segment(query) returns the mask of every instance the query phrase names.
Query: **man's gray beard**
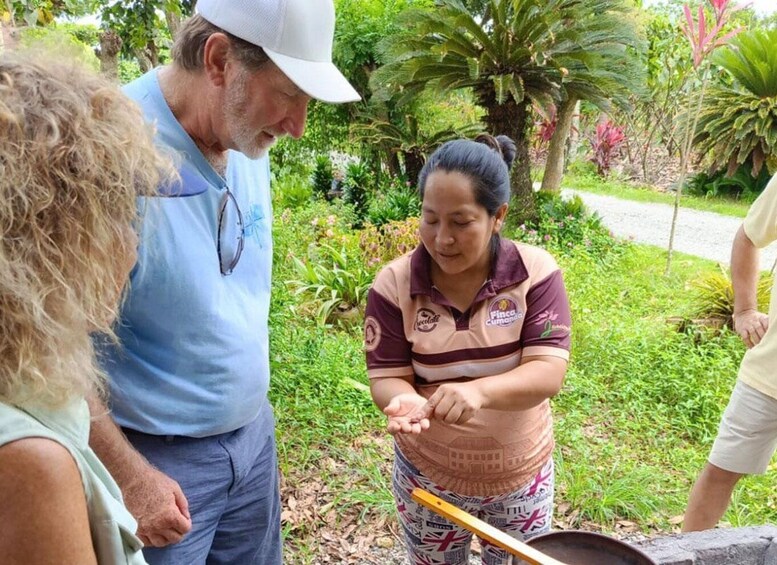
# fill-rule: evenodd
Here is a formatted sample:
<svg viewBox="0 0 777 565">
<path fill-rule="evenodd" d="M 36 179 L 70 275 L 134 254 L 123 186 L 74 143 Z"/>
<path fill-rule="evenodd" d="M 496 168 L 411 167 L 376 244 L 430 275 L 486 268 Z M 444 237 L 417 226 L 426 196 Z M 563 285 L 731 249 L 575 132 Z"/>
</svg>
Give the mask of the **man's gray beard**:
<svg viewBox="0 0 777 565">
<path fill-rule="evenodd" d="M 224 117 L 227 131 L 234 145 L 238 151 L 250 159 L 258 159 L 266 154 L 269 147 L 258 147 L 257 135 L 243 120 L 248 104 L 248 97 L 247 88 L 249 71 L 241 70 L 240 74 L 236 77 L 227 93 L 224 105 Z"/>
</svg>

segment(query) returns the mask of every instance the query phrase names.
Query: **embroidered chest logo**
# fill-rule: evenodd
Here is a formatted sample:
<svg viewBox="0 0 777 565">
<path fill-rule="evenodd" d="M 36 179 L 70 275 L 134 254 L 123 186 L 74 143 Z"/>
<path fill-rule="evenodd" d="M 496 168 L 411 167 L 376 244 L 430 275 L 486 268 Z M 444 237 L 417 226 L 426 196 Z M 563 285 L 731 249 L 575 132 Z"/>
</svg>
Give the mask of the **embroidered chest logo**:
<svg viewBox="0 0 777 565">
<path fill-rule="evenodd" d="M 440 315 L 429 309 L 425 308 L 422 308 L 417 311 L 416 318 L 414 325 L 414 329 L 421 332 L 426 333 L 433 331 L 437 326 L 440 320 Z"/>
<path fill-rule="evenodd" d="M 365 319 L 364 332 L 364 348 L 366 352 L 374 351 L 378 346 L 380 342 L 381 332 L 381 328 L 376 318 L 369 316 Z"/>
<path fill-rule="evenodd" d="M 489 306 L 487 314 L 486 326 L 506 327 L 511 325 L 523 317 L 523 312 L 519 309 L 517 304 L 513 299 L 506 297 L 497 297 Z"/>
</svg>

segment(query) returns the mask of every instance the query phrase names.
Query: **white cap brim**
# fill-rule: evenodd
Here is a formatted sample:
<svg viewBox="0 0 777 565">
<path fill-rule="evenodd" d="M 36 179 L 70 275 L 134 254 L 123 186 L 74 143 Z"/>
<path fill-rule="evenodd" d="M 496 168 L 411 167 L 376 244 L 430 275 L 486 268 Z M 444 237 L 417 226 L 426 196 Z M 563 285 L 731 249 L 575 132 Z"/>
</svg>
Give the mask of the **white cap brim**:
<svg viewBox="0 0 777 565">
<path fill-rule="evenodd" d="M 358 101 L 362 98 L 332 62 L 322 61 L 308 61 L 281 54 L 268 49 L 263 48 L 267 55 L 293 83 L 312 98 L 329 103 L 342 103 Z"/>
</svg>

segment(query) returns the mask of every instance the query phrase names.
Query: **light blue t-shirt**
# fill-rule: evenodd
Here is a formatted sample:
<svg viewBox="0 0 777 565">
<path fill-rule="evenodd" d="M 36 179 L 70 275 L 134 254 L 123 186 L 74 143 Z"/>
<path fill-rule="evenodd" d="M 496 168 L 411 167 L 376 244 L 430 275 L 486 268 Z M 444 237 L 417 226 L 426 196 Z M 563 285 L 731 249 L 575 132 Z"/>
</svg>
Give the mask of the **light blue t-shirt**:
<svg viewBox="0 0 777 565">
<path fill-rule="evenodd" d="M 254 420 L 265 406 L 269 383 L 268 322 L 272 263 L 270 174 L 267 156 L 254 161 L 237 152 L 229 151 L 226 179 L 217 174 L 171 112 L 161 92 L 156 71 L 152 71 L 126 86 L 124 92 L 140 105 L 148 121 L 155 125 L 158 145 L 176 153 L 184 184 L 183 193 L 199 193 L 192 196 L 141 198 L 139 203 L 143 216 L 138 262 L 131 274 L 128 298 L 123 305 L 117 334 L 122 346 L 101 346 L 104 367 L 109 375 L 113 413 L 118 424 L 149 434 L 204 437 L 235 430 Z M 217 251 L 219 205 L 227 186 L 234 195 L 244 218 L 244 249 L 233 274 L 222 276 Z"/>
</svg>

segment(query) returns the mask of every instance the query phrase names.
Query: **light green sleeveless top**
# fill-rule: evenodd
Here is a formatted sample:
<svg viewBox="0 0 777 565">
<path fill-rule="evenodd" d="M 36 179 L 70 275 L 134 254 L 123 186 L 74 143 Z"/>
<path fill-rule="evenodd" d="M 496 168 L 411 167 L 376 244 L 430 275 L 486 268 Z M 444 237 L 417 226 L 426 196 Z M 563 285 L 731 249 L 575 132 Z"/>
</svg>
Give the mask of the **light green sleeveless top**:
<svg viewBox="0 0 777 565">
<path fill-rule="evenodd" d="M 23 410 L 0 402 L 0 446 L 22 438 L 39 437 L 51 439 L 67 448 L 76 462 L 80 471 L 85 490 L 92 540 L 98 563 L 102 565 L 147 565 L 141 553 L 142 543 L 135 535 L 136 521 L 124 506 L 119 488 L 109 473 L 88 445 L 90 417 L 85 400 L 78 400 L 59 410 L 48 410 L 27 408 Z"/>
</svg>

